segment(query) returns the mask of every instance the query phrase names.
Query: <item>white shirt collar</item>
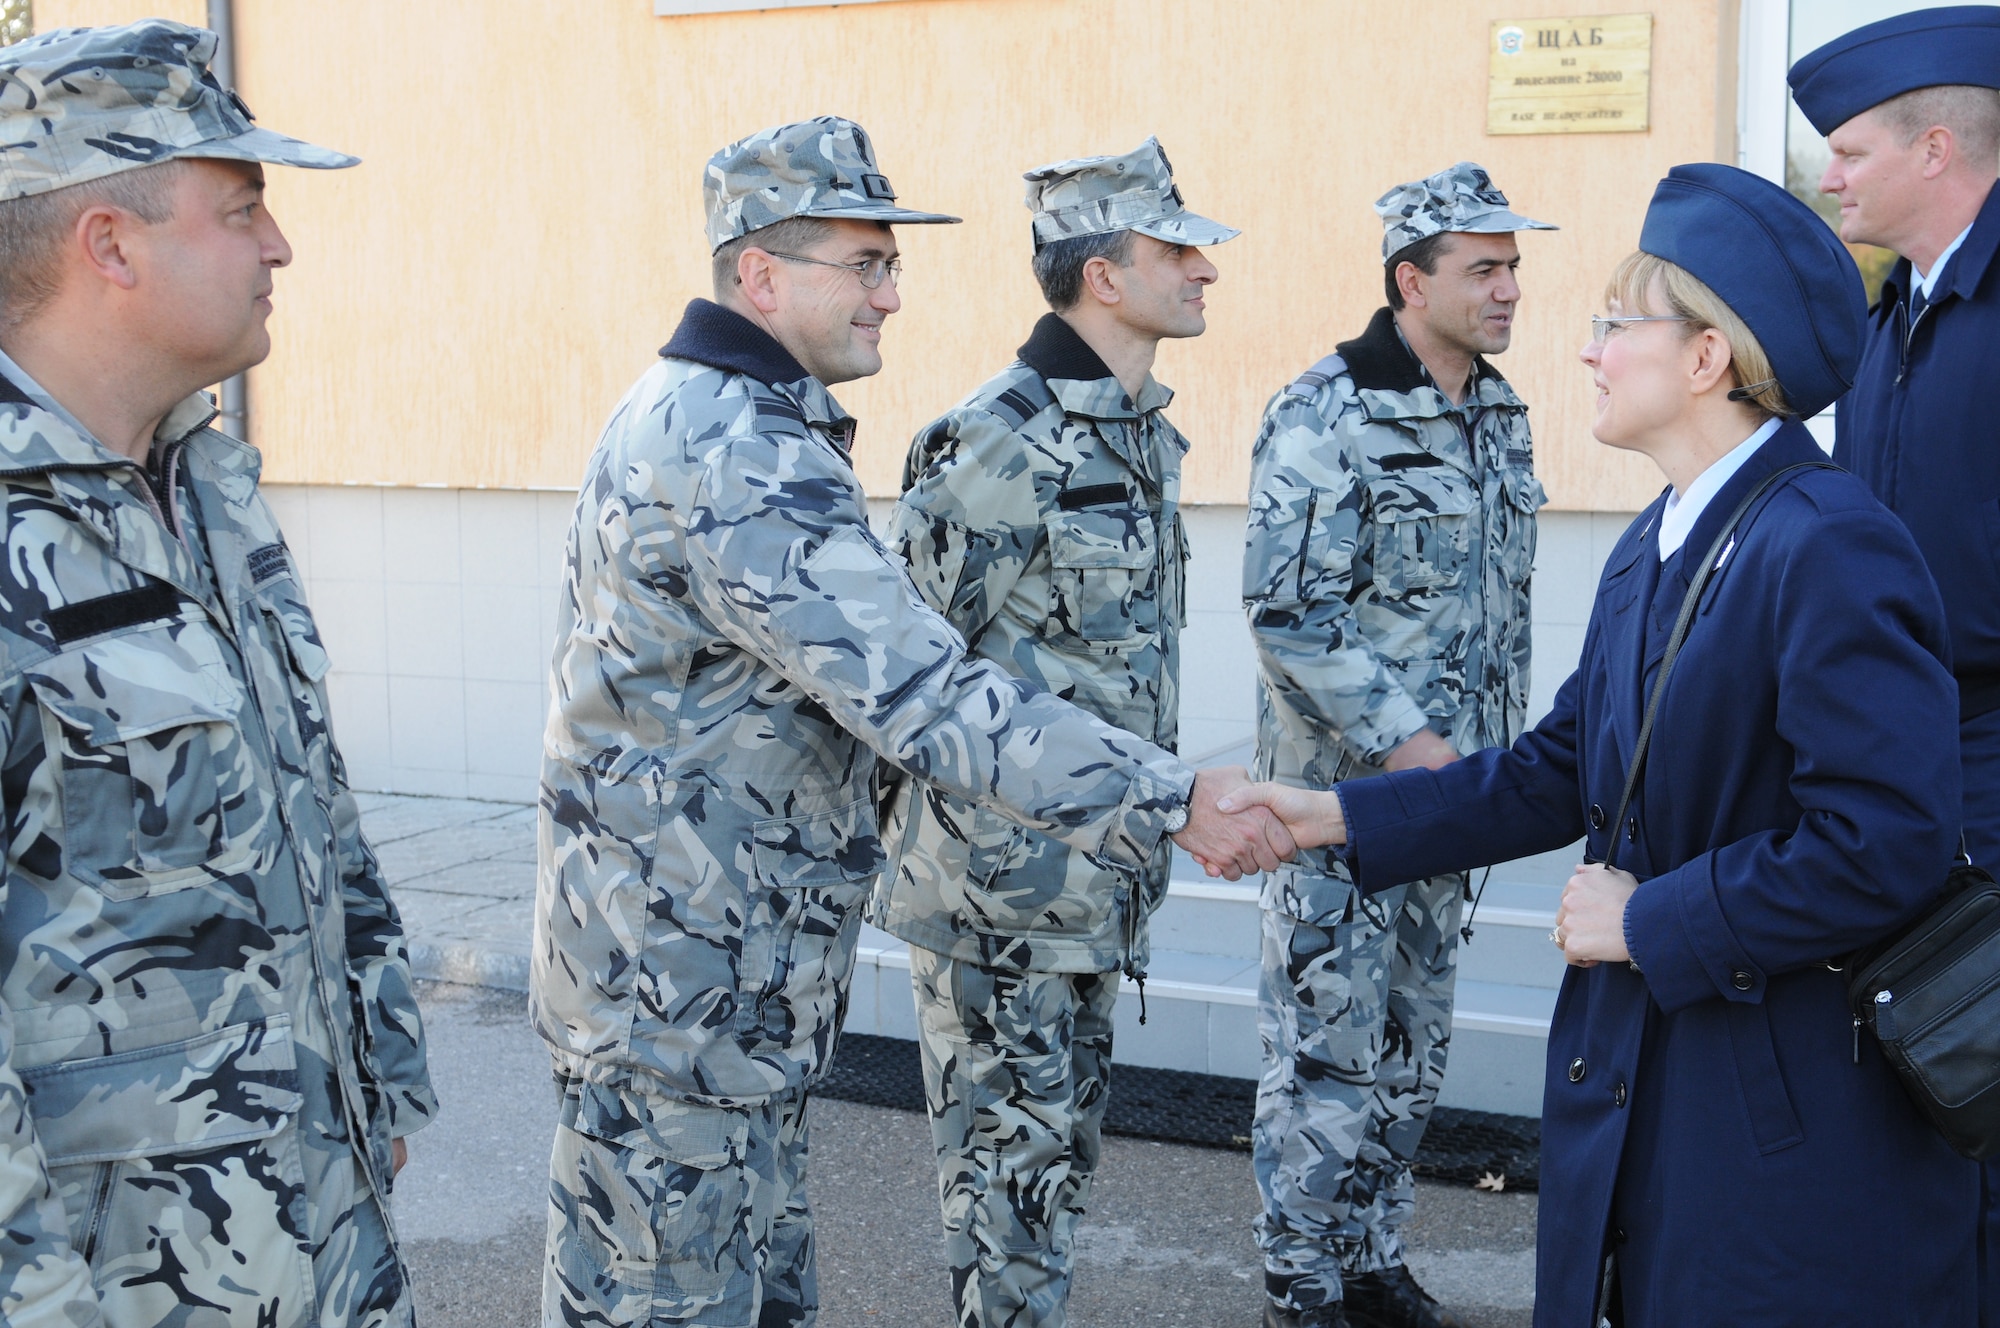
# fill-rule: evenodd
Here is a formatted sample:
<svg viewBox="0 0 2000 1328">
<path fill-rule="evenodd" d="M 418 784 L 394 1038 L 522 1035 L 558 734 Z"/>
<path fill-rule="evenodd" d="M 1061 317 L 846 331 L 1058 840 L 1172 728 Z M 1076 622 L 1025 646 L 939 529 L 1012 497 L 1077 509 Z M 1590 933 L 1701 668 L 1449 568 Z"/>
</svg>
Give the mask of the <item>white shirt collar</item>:
<svg viewBox="0 0 2000 1328">
<path fill-rule="evenodd" d="M 1921 290 L 1927 302 L 1931 300 L 1937 279 L 1945 269 L 1949 260 L 1968 237 L 1972 228 L 1969 224 L 1939 255 L 1933 264 L 1928 275 L 1921 273 L 1916 273 L 1915 287 Z M 1915 266 L 1913 261 L 1912 266 L 1914 272 Z"/>
<path fill-rule="evenodd" d="M 1774 416 L 1740 444 L 1708 467 L 1687 486 L 1685 492 L 1676 491 L 1669 494 L 1660 520 L 1658 538 L 1660 560 L 1664 562 L 1681 548 L 1707 506 L 1715 496 L 1759 448 L 1779 430 L 1782 420 Z"/>
</svg>

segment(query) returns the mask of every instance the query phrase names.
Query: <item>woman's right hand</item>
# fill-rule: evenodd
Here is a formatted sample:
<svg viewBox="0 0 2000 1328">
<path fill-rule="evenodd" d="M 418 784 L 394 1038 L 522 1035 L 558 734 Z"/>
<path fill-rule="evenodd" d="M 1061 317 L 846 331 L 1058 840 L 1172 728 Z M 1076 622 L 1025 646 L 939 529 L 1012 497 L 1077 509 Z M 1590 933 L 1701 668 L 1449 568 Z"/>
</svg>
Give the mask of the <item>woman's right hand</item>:
<svg viewBox="0 0 2000 1328">
<path fill-rule="evenodd" d="M 1267 782 L 1249 785 L 1233 791 L 1219 801 L 1219 810 L 1233 812 L 1256 806 L 1265 807 L 1280 820 L 1300 849 L 1345 844 L 1347 837 L 1343 808 L 1333 791 L 1316 791 Z"/>
</svg>

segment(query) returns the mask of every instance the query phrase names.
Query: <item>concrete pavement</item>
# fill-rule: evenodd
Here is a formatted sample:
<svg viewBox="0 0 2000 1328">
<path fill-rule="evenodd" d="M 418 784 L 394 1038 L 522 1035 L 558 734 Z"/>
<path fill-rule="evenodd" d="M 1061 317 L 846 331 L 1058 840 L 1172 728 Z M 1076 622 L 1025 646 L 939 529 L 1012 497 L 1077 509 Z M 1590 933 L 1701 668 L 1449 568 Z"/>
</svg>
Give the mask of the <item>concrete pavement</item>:
<svg viewBox="0 0 2000 1328">
<path fill-rule="evenodd" d="M 411 1162 L 398 1181 L 395 1204 L 424 1328 L 526 1328 L 538 1322 L 547 1156 L 556 1109 L 546 1055 L 527 1023 L 519 993 L 425 982 L 421 994 L 443 1114 L 411 1141 Z M 1258 1203 L 1246 1153 L 1108 1138 L 1089 1216 L 1080 1234 L 1071 1321 L 1080 1328 L 1255 1328 L 1261 1309 L 1261 1275 L 1250 1224 Z M 810 1186 L 818 1226 L 823 1328 L 945 1328 L 950 1319 L 929 1132 L 922 1115 L 823 1099 L 814 1102 Z M 1480 1328 L 1527 1328 L 1530 1322 L 1536 1197 L 1420 1182 L 1417 1216 L 1410 1233 L 1412 1268 L 1423 1283 Z"/>
<path fill-rule="evenodd" d="M 362 794 L 362 820 L 402 908 L 417 972 L 426 979 L 421 993 L 444 1116 L 416 1138 L 396 1196 L 397 1220 L 410 1254 L 424 1328 L 501 1328 L 538 1323 L 547 1158 L 555 1107 L 545 1051 L 527 1024 L 524 1010 L 534 877 L 534 808 L 502 803 Z M 1072 1319 L 1080 1328 L 1253 1328 L 1261 1308 L 1261 1277 L 1250 1225 L 1258 1204 L 1247 1153 L 1110 1137 L 1080 1243 Z M 811 1188 L 819 1224 L 823 1328 L 889 1324 L 941 1328 L 950 1321 L 928 1127 L 922 1115 L 820 1098 L 814 1105 Z M 1482 1328 L 1526 1328 L 1531 1318 L 1536 1197 L 1420 1181 L 1416 1220 L 1409 1232 L 1412 1268 L 1424 1284 Z"/>
</svg>

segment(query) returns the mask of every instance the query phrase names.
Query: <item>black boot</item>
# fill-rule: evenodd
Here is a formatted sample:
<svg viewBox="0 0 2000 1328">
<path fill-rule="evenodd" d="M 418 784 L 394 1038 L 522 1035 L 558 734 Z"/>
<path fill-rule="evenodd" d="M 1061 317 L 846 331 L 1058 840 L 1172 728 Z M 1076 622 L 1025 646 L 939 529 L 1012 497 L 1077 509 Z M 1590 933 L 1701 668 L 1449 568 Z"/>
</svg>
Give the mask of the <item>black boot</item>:
<svg viewBox="0 0 2000 1328">
<path fill-rule="evenodd" d="M 1470 1328 L 1466 1321 L 1444 1309 L 1438 1301 L 1421 1288 L 1404 1265 L 1396 1265 L 1378 1271 L 1344 1277 L 1344 1307 L 1351 1328 Z"/>
<path fill-rule="evenodd" d="M 1341 1303 L 1322 1306 L 1302 1313 L 1289 1310 L 1267 1297 L 1261 1328 L 1350 1328 L 1350 1321 L 1344 1316 Z"/>
</svg>

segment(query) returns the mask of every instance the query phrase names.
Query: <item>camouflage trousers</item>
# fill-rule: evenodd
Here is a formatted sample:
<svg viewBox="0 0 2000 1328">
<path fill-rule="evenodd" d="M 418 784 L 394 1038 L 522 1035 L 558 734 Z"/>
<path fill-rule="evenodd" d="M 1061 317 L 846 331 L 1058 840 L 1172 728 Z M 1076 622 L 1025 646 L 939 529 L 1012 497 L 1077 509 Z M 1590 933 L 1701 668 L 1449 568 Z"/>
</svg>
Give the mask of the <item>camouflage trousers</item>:
<svg viewBox="0 0 2000 1328">
<path fill-rule="evenodd" d="M 542 1319 L 545 1328 L 616 1328 L 623 1325 L 717 1328 L 807 1328 L 818 1309 L 812 1219 L 804 1184 L 807 1150 L 806 1094 L 800 1092 L 754 1108 L 723 1109 L 569 1080 L 562 1082 L 563 1101 L 552 1155 Z"/>
<path fill-rule="evenodd" d="M 1066 1321 L 1074 1238 L 1100 1154 L 1100 1131 L 1108 1094 L 1117 973 L 1016 973 L 955 961 L 914 945 L 910 949 L 926 1095 L 939 1169 L 939 1192 L 958 1328 L 1062 1328 Z"/>
<path fill-rule="evenodd" d="M 1309 922 L 1266 907 L 1262 912 L 1263 962 L 1258 1018 L 1265 1062 L 1253 1129 L 1253 1165 L 1263 1201 L 1257 1231 L 1271 1298 L 1297 1313 L 1342 1299 L 1342 1277 L 1401 1264 L 1405 1258 L 1400 1231 L 1415 1201 L 1410 1166 L 1442 1083 L 1449 1043 L 1464 876 L 1451 875 L 1364 896 L 1348 887 L 1345 907 Z"/>
</svg>

